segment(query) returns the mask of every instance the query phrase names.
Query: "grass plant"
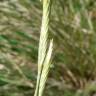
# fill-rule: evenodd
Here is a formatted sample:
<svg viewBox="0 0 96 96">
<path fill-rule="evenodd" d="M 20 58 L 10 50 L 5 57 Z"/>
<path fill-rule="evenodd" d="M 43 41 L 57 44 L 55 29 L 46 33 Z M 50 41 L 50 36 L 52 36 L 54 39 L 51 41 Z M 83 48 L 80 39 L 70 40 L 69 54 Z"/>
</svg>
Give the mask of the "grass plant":
<svg viewBox="0 0 96 96">
<path fill-rule="evenodd" d="M 95 84 L 96 86 L 96 0 L 41 0 L 41 4 L 39 0 L 0 0 L 0 96 L 32 96 L 36 95 L 55 96 L 90 96 L 95 95 L 96 91 Z M 51 58 L 53 63 L 50 71 L 49 78 L 47 72 L 49 71 L 51 63 Z M 52 40 L 48 38 L 54 38 L 54 51 L 52 55 L 53 45 Z M 34 93 L 36 80 L 37 78 L 37 86 L 35 94 Z M 44 90 L 47 77 L 48 79 L 45 91 Z M 46 7 L 45 4 L 49 4 Z M 43 4 L 43 10 L 41 9 Z M 39 66 L 37 70 L 37 64 Z M 37 76 L 37 72 L 38 70 L 38 78 Z M 50 9 L 51 11 L 51 17 L 50 14 Z M 41 32 L 39 31 L 41 27 Z M 39 48 L 37 47 L 39 43 Z M 41 24 L 42 21 L 42 26 Z M 38 64 L 37 63 L 38 59 Z"/>
</svg>

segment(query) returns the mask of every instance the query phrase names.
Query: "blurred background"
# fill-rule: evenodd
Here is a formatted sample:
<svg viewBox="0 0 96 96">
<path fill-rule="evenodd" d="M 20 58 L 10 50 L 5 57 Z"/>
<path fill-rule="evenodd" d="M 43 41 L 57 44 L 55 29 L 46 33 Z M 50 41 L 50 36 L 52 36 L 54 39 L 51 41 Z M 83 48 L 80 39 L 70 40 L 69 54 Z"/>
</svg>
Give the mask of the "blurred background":
<svg viewBox="0 0 96 96">
<path fill-rule="evenodd" d="M 44 93 L 44 96 L 95 96 L 96 88 L 96 33 L 96 0 L 52 0 L 52 7 L 50 21 L 50 27 L 49 32 L 50 30 L 49 38 L 53 38 L 54 40 L 54 45 L 52 66 L 51 66 L 49 75 Z M 42 3 L 38 0 L 0 0 L 0 96 L 33 96 L 35 88 L 37 75 L 37 67 L 38 47 L 39 41 L 40 31 L 42 16 Z"/>
</svg>

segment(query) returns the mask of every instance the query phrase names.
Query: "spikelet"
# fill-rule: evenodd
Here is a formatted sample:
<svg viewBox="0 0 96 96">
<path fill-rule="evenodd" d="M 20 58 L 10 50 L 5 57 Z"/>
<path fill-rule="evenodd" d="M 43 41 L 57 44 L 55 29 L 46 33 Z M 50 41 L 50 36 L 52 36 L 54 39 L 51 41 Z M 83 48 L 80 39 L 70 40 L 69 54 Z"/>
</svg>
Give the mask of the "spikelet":
<svg viewBox="0 0 96 96">
<path fill-rule="evenodd" d="M 43 2 L 43 12 L 42 23 L 40 37 L 39 47 L 38 58 L 38 72 L 37 83 L 35 92 L 34 96 L 42 96 L 45 85 L 47 78 L 51 62 L 51 58 L 53 46 L 53 40 L 50 40 L 49 44 L 48 46 L 48 36 L 49 22 L 49 17 L 51 9 L 51 0 L 39 0 Z M 49 46 L 49 49 L 48 47 Z"/>
</svg>

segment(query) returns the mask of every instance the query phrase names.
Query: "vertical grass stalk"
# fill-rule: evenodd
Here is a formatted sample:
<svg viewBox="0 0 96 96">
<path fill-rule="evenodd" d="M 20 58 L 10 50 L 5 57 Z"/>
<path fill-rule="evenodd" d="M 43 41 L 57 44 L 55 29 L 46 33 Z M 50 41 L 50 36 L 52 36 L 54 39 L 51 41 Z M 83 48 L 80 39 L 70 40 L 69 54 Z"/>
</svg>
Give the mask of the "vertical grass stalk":
<svg viewBox="0 0 96 96">
<path fill-rule="evenodd" d="M 51 8 L 51 0 L 41 0 L 43 4 L 43 12 L 42 23 L 40 37 L 39 47 L 38 56 L 38 72 L 37 83 L 35 92 L 34 96 L 42 96 L 44 89 L 46 81 L 48 75 L 49 69 L 51 62 L 51 58 L 53 46 L 53 40 L 50 40 L 49 44 L 48 41 L 48 36 L 49 24 Z"/>
</svg>

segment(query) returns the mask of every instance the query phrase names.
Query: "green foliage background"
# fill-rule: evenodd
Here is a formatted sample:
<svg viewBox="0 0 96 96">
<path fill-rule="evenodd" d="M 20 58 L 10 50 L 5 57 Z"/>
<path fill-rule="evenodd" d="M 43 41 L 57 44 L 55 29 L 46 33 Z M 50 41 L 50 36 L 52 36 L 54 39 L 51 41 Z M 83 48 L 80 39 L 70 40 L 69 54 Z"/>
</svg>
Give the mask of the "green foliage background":
<svg viewBox="0 0 96 96">
<path fill-rule="evenodd" d="M 96 1 L 94 0 L 53 0 L 52 5 L 50 28 L 50 34 L 49 38 L 53 37 L 54 39 L 53 63 L 47 82 L 47 85 L 44 94 L 44 96 L 79 96 L 91 96 L 90 93 L 95 93 L 96 89 L 95 87 L 96 81 L 96 26 Z M 40 30 L 42 17 L 42 5 L 39 0 L 0 0 L 0 96 L 33 96 L 34 93 L 37 74 L 37 67 L 38 47 Z"/>
</svg>

